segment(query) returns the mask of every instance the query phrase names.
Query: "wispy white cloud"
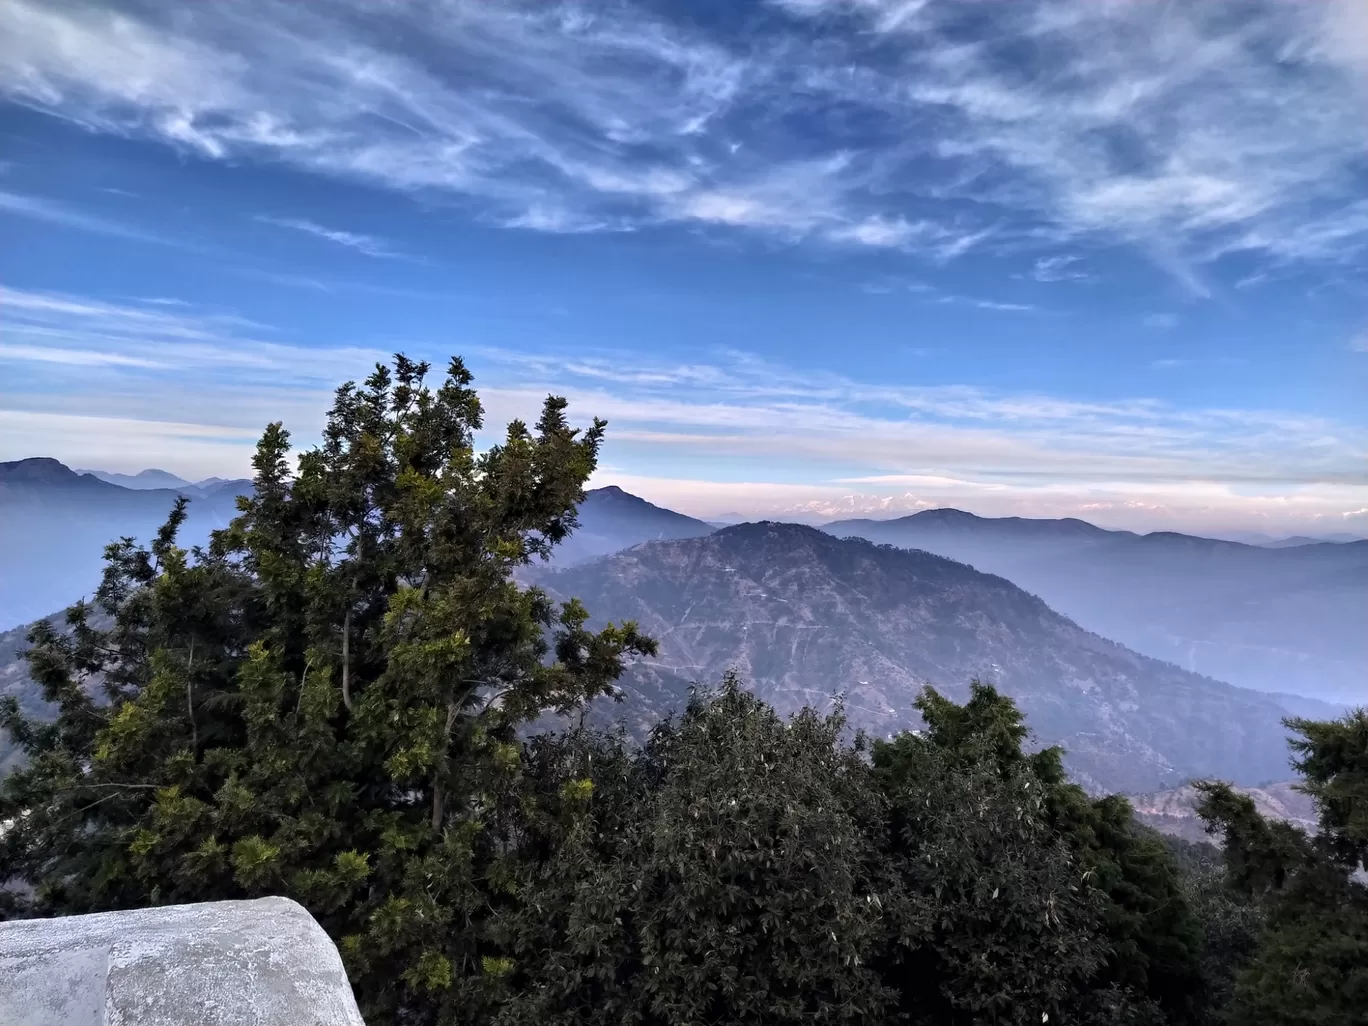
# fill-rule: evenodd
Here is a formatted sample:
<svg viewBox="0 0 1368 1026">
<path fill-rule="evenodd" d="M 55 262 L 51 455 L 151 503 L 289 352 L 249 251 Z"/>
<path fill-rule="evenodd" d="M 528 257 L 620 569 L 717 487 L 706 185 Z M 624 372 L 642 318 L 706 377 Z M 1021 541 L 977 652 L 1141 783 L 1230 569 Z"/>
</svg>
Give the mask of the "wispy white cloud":
<svg viewBox="0 0 1368 1026">
<path fill-rule="evenodd" d="M 987 311 L 1021 313 L 1039 312 L 1040 308 L 1036 304 L 966 295 L 946 291 L 924 282 L 884 279 L 860 284 L 860 290 L 869 295 L 889 295 L 908 293 L 925 303 L 969 308 Z"/>
<path fill-rule="evenodd" d="M 51 455 L 73 466 L 96 466 L 132 473 L 155 465 L 197 479 L 207 467 L 214 475 L 235 478 L 250 474 L 250 451 L 260 433 L 260 427 L 176 420 L 150 412 L 142 416 L 121 416 L 112 411 L 103 415 L 0 407 L 0 459 L 12 459 L 36 454 Z"/>
<path fill-rule="evenodd" d="M 473 197 L 493 221 L 528 231 L 593 231 L 680 222 L 952 259 L 975 249 L 1119 243 L 1137 248 L 1197 293 L 1206 292 L 1205 267 L 1236 251 L 1273 264 L 1353 260 L 1368 242 L 1368 202 L 1362 198 L 1368 56 L 1358 0 L 1168 4 L 1129 0 L 1029 0 L 968 5 L 951 0 L 783 0 L 745 36 L 724 36 L 637 4 L 487 2 L 291 4 L 280 0 L 193 6 L 114 0 L 103 6 L 12 0 L 0 8 L 0 94 L 102 131 L 159 140 L 209 159 L 263 160 L 405 190 L 433 190 Z M 1028 275 L 1043 281 L 1084 280 L 1066 257 L 1032 254 Z M 365 252 L 362 235 L 315 233 Z"/>
<path fill-rule="evenodd" d="M 334 387 L 344 379 L 361 377 L 386 353 L 361 347 L 311 347 L 270 340 L 269 328 L 233 314 L 177 305 L 132 305 L 73 295 L 0 288 L 0 460 L 48 452 L 81 463 L 136 470 L 159 443 L 168 459 L 185 468 L 204 456 L 203 474 L 241 476 L 248 468 L 252 443 L 266 423 L 283 417 L 307 432 L 318 428 Z"/>
<path fill-rule="evenodd" d="M 615 482 L 691 512 L 818 516 L 820 512 L 889 513 L 948 503 L 987 513 L 1085 516 L 1119 526 L 1235 527 L 1255 522 L 1297 529 L 1368 506 L 1364 431 L 1326 418 L 1269 410 L 1176 407 L 1145 396 L 1098 402 L 959 386 L 911 386 L 785 366 L 741 352 L 715 350 L 687 363 L 584 349 L 572 356 L 479 349 L 467 352 L 492 426 L 533 414 L 547 393 L 567 395 L 576 417 L 605 416 L 610 424 L 604 483 Z M 231 476 L 246 473 L 252 443 L 265 423 L 282 418 L 304 444 L 316 437 L 336 384 L 363 376 L 385 353 L 366 347 L 324 347 L 277 341 L 270 329 L 223 311 L 119 303 L 75 295 L 0 289 L 5 328 L 0 354 L 0 460 L 48 451 L 77 463 L 128 469 L 171 463 L 188 474 Z M 441 366 L 450 353 L 425 346 L 404 348 Z"/>
<path fill-rule="evenodd" d="M 311 235 L 362 253 L 371 257 L 394 258 L 400 256 L 388 242 L 375 236 L 327 227 L 306 219 L 277 217 L 264 215 L 258 215 L 255 220 L 262 223 Z"/>
<path fill-rule="evenodd" d="M 72 295 L 0 287 L 0 310 L 4 311 L 6 349 L 2 357 L 10 362 L 99 363 L 92 354 L 107 353 L 106 364 L 133 367 L 177 367 L 188 373 L 233 369 L 274 379 L 283 374 L 296 381 L 333 382 L 340 368 L 368 367 L 386 354 L 369 348 L 305 347 L 261 339 L 258 333 L 271 331 L 267 326 L 232 313 L 149 309 Z"/>
<path fill-rule="evenodd" d="M 574 234 L 603 231 L 630 231 L 636 227 L 631 221 L 624 219 L 612 220 L 575 211 L 562 206 L 538 202 L 502 222 L 505 227 L 557 234 Z"/>
<path fill-rule="evenodd" d="M 43 221 L 65 227 L 137 241 L 149 242 L 165 245 L 183 245 L 179 242 L 134 228 L 115 221 L 83 212 L 67 204 L 40 197 L 0 191 L 0 214 L 10 214 Z"/>
<path fill-rule="evenodd" d="M 1094 283 L 1100 280 L 1098 276 L 1084 269 L 1082 258 L 1076 255 L 1055 255 L 1037 258 L 1031 271 L 1022 277 L 1028 277 L 1043 283 L 1063 282 Z"/>
<path fill-rule="evenodd" d="M 26 345 L 16 345 L 0 342 L 0 362 L 52 363 L 78 367 L 97 367 L 106 366 L 135 367 L 149 369 L 165 369 L 167 365 L 152 359 L 116 352 L 65 347 Z"/>
<path fill-rule="evenodd" d="M 876 34 L 902 47 L 907 59 L 899 72 L 914 105 L 937 112 L 942 120 L 929 145 L 937 155 L 964 163 L 966 187 L 954 191 L 968 199 L 998 194 L 1005 204 L 1036 211 L 1052 229 L 1068 238 L 1099 233 L 1139 245 L 1198 292 L 1205 289 L 1194 267 L 1233 251 L 1253 251 L 1278 260 L 1335 260 L 1353 257 L 1367 243 L 1359 174 L 1366 143 L 1357 75 L 1368 65 L 1362 50 L 1337 47 L 1341 22 L 1358 0 L 1335 0 L 1313 5 L 1261 2 L 1233 5 L 1058 0 L 992 5 L 991 28 L 978 10 L 962 5 L 835 1 L 802 5 L 808 15 L 841 13 L 873 25 Z M 874 103 L 874 92 L 885 80 L 877 77 L 857 83 L 858 94 Z M 1007 56 L 1025 46 L 1039 55 L 1033 66 Z M 964 43 L 963 25 L 975 18 L 980 23 L 976 41 Z"/>
<path fill-rule="evenodd" d="M 937 302 L 948 305 L 956 305 L 969 306 L 977 309 L 1002 312 L 1032 312 L 1038 309 L 1035 305 L 1023 303 L 980 298 L 951 294 L 944 294 L 938 297 Z"/>
<path fill-rule="evenodd" d="M 1291 528 L 1362 506 L 1368 490 L 1362 459 L 1368 440 L 1360 428 L 1274 410 L 1182 409 L 1147 397 L 1105 403 L 959 387 L 912 387 L 862 382 L 834 374 L 804 373 L 740 354 L 720 354 L 714 362 L 675 366 L 615 358 L 610 354 L 568 362 L 524 354 L 482 350 L 478 362 L 493 419 L 526 414 L 547 390 L 568 395 L 578 410 L 608 417 L 612 471 L 601 476 L 604 483 L 635 484 L 653 501 L 669 501 L 698 514 L 738 510 L 749 515 L 906 512 L 932 505 L 966 505 L 977 512 L 1042 516 L 1080 515 L 1118 526 L 1166 525 L 1209 529 L 1271 519 Z M 710 484 L 688 468 L 706 468 Z"/>
</svg>

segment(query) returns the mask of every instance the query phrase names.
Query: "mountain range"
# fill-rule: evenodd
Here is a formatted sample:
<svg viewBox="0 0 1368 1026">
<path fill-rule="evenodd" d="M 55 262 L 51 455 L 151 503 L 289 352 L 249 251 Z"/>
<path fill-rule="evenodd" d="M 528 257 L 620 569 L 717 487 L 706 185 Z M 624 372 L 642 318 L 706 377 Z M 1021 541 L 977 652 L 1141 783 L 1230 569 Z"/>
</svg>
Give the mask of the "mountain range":
<svg viewBox="0 0 1368 1026">
<path fill-rule="evenodd" d="M 129 488 L 74 471 L 52 458 L 34 458 L 0 464 L 0 630 L 37 619 L 90 594 L 100 581 L 103 546 L 126 535 L 147 541 L 164 521 L 179 494 L 190 498 L 189 516 L 181 537 L 186 545 L 206 542 L 212 529 L 225 526 L 235 514 L 235 497 L 251 485 L 245 481 L 221 481 L 174 488 Z"/>
<path fill-rule="evenodd" d="M 0 630 L 42 617 L 91 593 L 101 579 L 103 546 L 126 535 L 147 542 L 165 519 L 178 495 L 192 499 L 181 541 L 188 545 L 205 543 L 213 529 L 225 526 L 236 513 L 235 498 L 251 490 L 251 481 L 211 478 L 192 484 L 165 471 L 150 469 L 135 475 L 73 470 L 53 458 L 34 458 L 0 464 Z M 657 506 L 613 486 L 589 491 L 579 510 L 580 526 L 555 552 L 555 565 L 572 565 L 649 540 L 691 537 L 711 533 L 712 525 Z"/>
<path fill-rule="evenodd" d="M 1347 543 L 1368 540 L 1365 536 L 1344 532 L 1333 532 L 1315 536 L 1298 535 L 1294 536 L 1278 536 L 1252 532 L 1229 532 L 1220 535 L 1223 539 L 1271 548 L 1292 547 L 1311 544 L 1332 543 Z"/>
<path fill-rule="evenodd" d="M 824 708 L 839 692 L 852 725 L 882 735 L 917 725 L 912 701 L 925 682 L 960 700 L 972 678 L 993 682 L 1017 700 L 1040 742 L 1065 745 L 1070 772 L 1092 790 L 1144 791 L 1211 774 L 1248 784 L 1289 776 L 1283 717 L 1294 711 L 1334 716 L 1332 706 L 1237 688 L 1129 650 L 1084 629 L 1011 582 L 938 555 L 840 538 L 807 526 L 765 522 L 732 526 L 698 538 L 651 542 L 580 566 L 539 572 L 535 581 L 558 598 L 580 598 L 599 622 L 633 619 L 661 644 L 658 659 L 633 665 L 621 681 L 625 701 L 596 711 L 601 718 L 622 717 L 635 733 L 686 702 L 691 682 L 716 682 L 729 668 L 782 713 L 810 704 Z"/>
<path fill-rule="evenodd" d="M 730 668 L 784 712 L 841 693 L 853 724 L 881 734 L 916 725 L 912 701 L 923 682 L 962 698 L 971 677 L 991 680 L 1017 699 L 1041 742 L 1065 744 L 1071 771 L 1095 790 L 1154 791 L 1194 776 L 1219 775 L 1250 786 L 1288 776 L 1283 715 L 1334 716 L 1343 709 L 1304 694 L 1362 700 L 1365 606 L 1366 543 L 1322 544 L 1276 549 L 1169 534 L 1109 532 L 1077 520 L 994 520 L 942 509 L 892 521 L 845 521 L 819 529 L 792 524 L 744 523 L 719 528 L 611 487 L 589 491 L 579 509 L 580 526 L 547 563 L 519 573 L 563 598 L 579 597 L 600 620 L 634 618 L 662 644 L 659 659 L 633 667 L 622 682 L 626 702 L 593 715 L 625 718 L 637 732 L 686 701 L 692 682 L 715 682 Z M 133 487 L 71 470 L 54 459 L 0 463 L 0 630 L 55 613 L 96 587 L 104 544 L 126 534 L 147 542 L 179 494 L 192 498 L 184 541 L 196 544 L 235 515 L 235 496 L 251 482 L 210 480 L 168 488 L 163 470 L 131 475 Z M 15 694 L 32 710 L 39 700 L 19 658 L 24 628 L 0 634 L 0 692 Z M 1296 674 L 1280 674 L 1231 659 L 1242 643 L 1259 652 L 1291 653 Z M 1224 684 L 1211 666 L 1223 659 L 1231 672 Z M 1253 678 L 1268 694 L 1237 687 Z"/>
<path fill-rule="evenodd" d="M 132 490 L 168 490 L 191 497 L 208 497 L 227 488 L 234 489 L 236 494 L 243 494 L 251 489 L 252 483 L 249 479 L 227 479 L 219 477 L 211 477 L 195 482 L 190 482 L 164 470 L 150 468 L 133 475 L 96 470 L 85 470 L 79 469 L 70 471 L 79 476 L 89 475 L 109 484 Z"/>
<path fill-rule="evenodd" d="M 1143 535 L 1105 530 L 1077 519 L 982 518 L 959 510 L 937 509 L 893 520 L 846 520 L 824 526 L 832 534 L 929 551 L 1008 578 L 1087 629 L 1196 672 L 1261 690 L 1307 694 L 1335 703 L 1363 701 L 1368 662 L 1368 541 L 1271 548 L 1164 532 Z"/>
<path fill-rule="evenodd" d="M 588 491 L 578 510 L 579 527 L 554 551 L 552 563 L 557 566 L 571 566 L 648 541 L 697 537 L 711 533 L 715 527 L 702 521 L 650 503 L 614 485 Z"/>
</svg>

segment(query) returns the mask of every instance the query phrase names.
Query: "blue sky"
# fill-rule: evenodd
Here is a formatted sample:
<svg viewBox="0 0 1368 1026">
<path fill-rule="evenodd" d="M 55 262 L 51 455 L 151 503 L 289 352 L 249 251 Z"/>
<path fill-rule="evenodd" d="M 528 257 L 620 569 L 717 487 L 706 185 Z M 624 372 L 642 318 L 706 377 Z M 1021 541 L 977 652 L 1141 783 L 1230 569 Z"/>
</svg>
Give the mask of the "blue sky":
<svg viewBox="0 0 1368 1026">
<path fill-rule="evenodd" d="M 474 368 L 493 423 L 533 412 L 547 391 L 568 395 L 580 417 L 606 416 L 610 434 L 598 478 L 688 512 L 806 516 L 954 505 L 987 515 L 1080 516 L 1112 527 L 1368 533 L 1368 7 L 1360 0 L 813 0 L 572 3 L 439 0 L 101 4 L 8 0 L 0 19 L 0 459 L 52 454 L 71 464 L 131 472 L 154 464 L 190 477 L 242 475 L 262 424 L 280 418 L 306 443 L 319 428 L 333 386 L 397 349 L 436 362 L 460 352 Z"/>
</svg>

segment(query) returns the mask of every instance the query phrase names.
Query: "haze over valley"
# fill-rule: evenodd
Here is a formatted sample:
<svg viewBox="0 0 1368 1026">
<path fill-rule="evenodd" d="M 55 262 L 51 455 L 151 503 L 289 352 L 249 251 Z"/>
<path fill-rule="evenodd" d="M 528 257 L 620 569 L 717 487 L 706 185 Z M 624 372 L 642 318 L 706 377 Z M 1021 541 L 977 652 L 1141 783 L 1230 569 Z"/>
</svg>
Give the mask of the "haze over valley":
<svg viewBox="0 0 1368 1026">
<path fill-rule="evenodd" d="M 582 599 L 598 623 L 634 620 L 661 643 L 659 656 L 627 668 L 621 702 L 596 705 L 597 722 L 624 721 L 642 738 L 653 724 L 685 707 L 692 685 L 714 683 L 731 670 L 781 713 L 842 703 L 853 726 L 886 736 L 919 723 L 911 703 L 924 683 L 961 698 L 972 678 L 992 682 L 1019 702 L 1040 744 L 1062 744 L 1070 772 L 1093 791 L 1150 792 L 1209 775 L 1251 786 L 1285 778 L 1289 772 L 1281 719 L 1292 714 L 1324 718 L 1363 700 L 1368 637 L 1368 541 L 1265 547 L 1166 533 L 1107 532 L 1080 521 L 989 519 L 955 510 L 933 510 L 902 519 L 829 522 L 821 527 L 770 521 L 716 527 L 611 487 L 590 490 L 578 509 L 578 528 L 541 563 L 519 574 L 559 599 Z M 94 593 L 104 544 L 128 533 L 147 541 L 179 494 L 191 499 L 184 541 L 199 545 L 234 515 L 235 495 L 252 491 L 248 480 L 193 485 L 161 475 L 78 474 L 52 459 L 0 464 L 4 576 L 0 591 L 0 689 L 36 710 L 41 704 L 21 665 L 23 624 Z"/>
</svg>

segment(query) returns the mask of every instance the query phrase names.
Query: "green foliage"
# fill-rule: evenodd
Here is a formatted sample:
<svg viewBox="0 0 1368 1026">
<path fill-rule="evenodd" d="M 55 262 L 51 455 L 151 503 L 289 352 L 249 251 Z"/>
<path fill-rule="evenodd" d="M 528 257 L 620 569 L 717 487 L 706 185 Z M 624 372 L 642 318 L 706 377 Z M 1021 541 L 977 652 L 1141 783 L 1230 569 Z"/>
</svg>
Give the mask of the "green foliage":
<svg viewBox="0 0 1368 1026">
<path fill-rule="evenodd" d="M 503 923 L 516 971 L 500 1023 L 863 1023 L 879 1020 L 889 997 L 871 965 L 882 939 L 890 881 L 882 874 L 877 831 L 884 810 L 859 751 L 840 744 L 843 720 L 806 712 L 786 723 L 729 677 L 715 695 L 699 691 L 680 721 L 661 725 L 641 751 L 629 752 L 621 739 L 581 733 L 534 742 L 529 767 L 535 794 L 525 829 L 536 834 L 540 857 L 525 865 L 518 885 L 522 903 Z M 556 781 L 592 773 L 592 803 Z"/>
<path fill-rule="evenodd" d="M 1368 1015 L 1368 900 L 1364 886 L 1352 883 L 1339 873 L 1312 870 L 1302 873 L 1270 907 L 1266 926 L 1248 963 L 1237 976 L 1228 1021 L 1237 1026 L 1349 1026 L 1363 1023 Z"/>
<path fill-rule="evenodd" d="M 288 470 L 289 436 L 278 423 L 265 430 L 254 459 L 255 492 L 206 551 L 184 552 L 174 542 L 186 512 L 183 500 L 147 550 L 126 539 L 109 547 L 97 607 L 114 621 L 109 631 L 94 630 L 87 606 L 71 610 L 69 636 L 40 625 L 31 636 L 30 667 L 59 716 L 47 725 L 27 720 L 13 704 L 0 711 L 0 723 L 26 752 L 29 764 L 3 782 L 0 819 L 14 821 L 0 842 L 0 874 L 37 884 L 34 911 L 57 913 L 271 894 L 295 896 L 334 934 L 371 1022 L 478 1019 L 497 962 L 484 963 L 489 882 L 505 855 L 486 833 L 517 769 L 516 729 L 546 709 L 571 707 L 610 690 L 625 657 L 654 650 L 631 624 L 591 632 L 577 602 L 556 609 L 540 590 L 519 588 L 510 575 L 568 534 L 601 440 L 603 424 L 580 433 L 566 424 L 564 400 L 549 398 L 534 431 L 514 421 L 500 443 L 477 455 L 474 439 L 483 417 L 466 368 L 454 359 L 440 388 L 424 384 L 427 367 L 398 356 L 392 370 L 379 366 L 363 387 L 339 388 L 320 447 L 300 455 L 297 474 Z"/>
<path fill-rule="evenodd" d="M 1291 740 L 1290 745 L 1295 755 L 1294 764 L 1304 781 L 1302 789 L 1315 799 L 1320 813 L 1320 831 L 1334 847 L 1333 858 L 1351 867 L 1368 868 L 1368 709 L 1357 709 L 1339 720 L 1319 722 L 1298 718 L 1287 721 L 1287 726 L 1302 737 Z"/>
<path fill-rule="evenodd" d="M 1368 721 L 1361 710 L 1333 722 L 1288 721 L 1302 737 L 1292 743 L 1307 791 L 1317 799 L 1321 830 L 1312 838 L 1290 824 L 1265 822 L 1250 799 L 1219 782 L 1198 785 L 1204 797 L 1198 810 L 1211 828 L 1224 833 L 1225 883 L 1257 909 L 1261 928 L 1235 973 L 1220 1021 L 1239 1026 L 1342 1026 L 1363 1023 L 1368 1002 L 1368 887 L 1353 874 L 1362 867 L 1365 841 L 1361 799 L 1368 763 Z"/>
<path fill-rule="evenodd" d="M 988 912 L 983 929 L 1002 945 L 993 962 L 1003 976 L 968 985 L 976 995 L 966 1007 L 1014 1009 L 996 1014 L 1024 1016 L 1033 1007 L 1059 1021 L 1069 1014 L 1094 1016 L 1100 1023 L 1118 1015 L 1136 1021 L 1194 1022 L 1200 1000 L 1200 928 L 1185 898 L 1177 866 L 1162 840 L 1135 825 L 1129 805 L 1119 796 L 1094 801 L 1065 777 L 1059 749 L 1025 752 L 1026 728 L 1014 703 L 991 687 L 974 681 L 969 701 L 960 707 L 928 688 L 917 702 L 927 726 L 924 735 L 904 734 L 890 744 L 875 744 L 875 766 L 895 792 L 915 781 L 910 793 L 893 803 L 911 819 L 901 827 L 909 849 L 925 859 L 927 847 L 915 848 L 910 839 L 951 831 L 958 848 L 932 857 L 938 872 L 960 874 L 942 894 L 971 886 L 1003 893 L 1013 873 L 1010 927 L 1022 926 L 1026 932 L 1013 936 Z M 1095 1005 L 1090 1012 L 1067 1006 L 1082 990 Z M 977 809 L 977 832 L 967 830 L 964 809 Z M 954 949 L 942 939 L 931 945 L 938 953 Z M 935 1021 L 955 1022 L 947 1009 Z M 1019 990 L 1013 979 L 1026 980 L 1030 990 Z M 1050 952 L 1052 961 L 1025 952 Z M 968 922 L 958 913 L 950 921 Z"/>
<path fill-rule="evenodd" d="M 1103 962 L 1105 951 L 1095 931 L 1101 906 L 1066 844 L 1050 830 L 1040 781 L 1024 763 L 1003 773 L 988 738 L 974 758 L 979 739 L 957 737 L 949 750 L 940 747 L 933 729 L 930 739 L 904 735 L 891 744 L 875 744 L 874 758 L 892 805 L 892 861 L 906 894 L 895 907 L 895 932 L 885 971 L 898 987 L 900 1013 L 909 1022 L 931 1025 L 987 1022 L 1019 1024 L 1068 1021 L 1063 1012 Z"/>
<path fill-rule="evenodd" d="M 1252 957 L 1264 924 L 1263 907 L 1248 895 L 1231 886 L 1219 862 L 1219 855 L 1213 858 L 1208 846 L 1186 845 L 1179 862 L 1184 866 L 1184 886 L 1186 899 L 1200 926 L 1201 940 L 1199 967 L 1202 1014 L 1199 1020 L 1205 1026 L 1225 1026 L 1230 1022 L 1236 977 Z"/>
</svg>

